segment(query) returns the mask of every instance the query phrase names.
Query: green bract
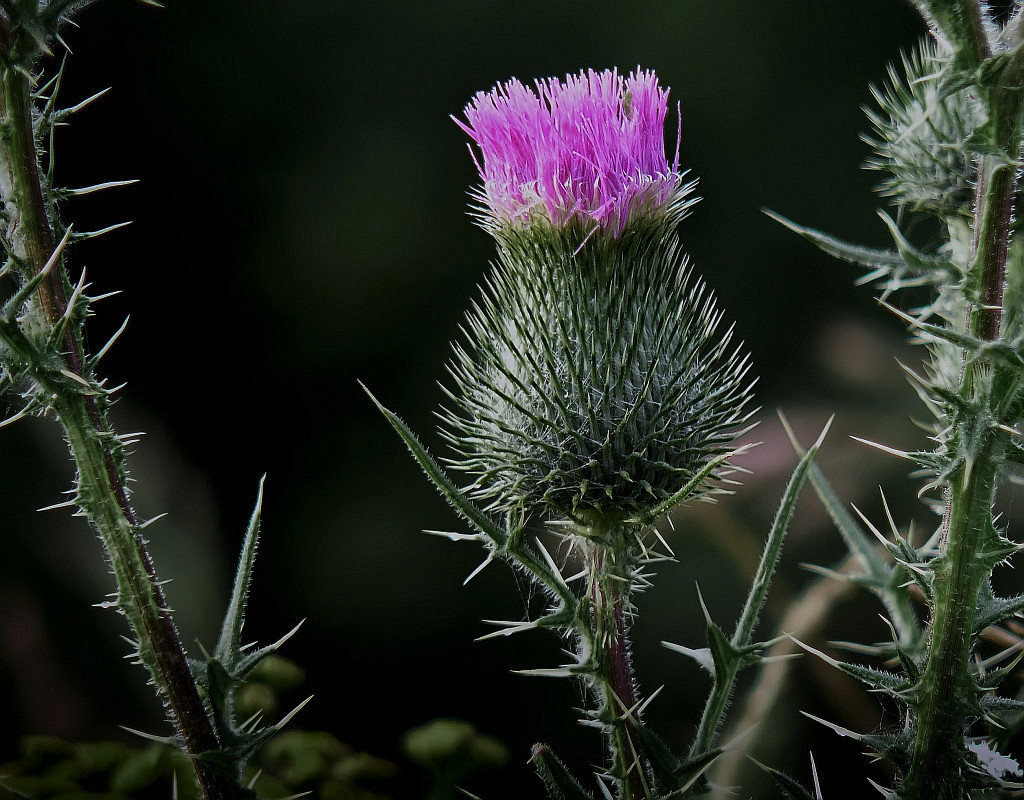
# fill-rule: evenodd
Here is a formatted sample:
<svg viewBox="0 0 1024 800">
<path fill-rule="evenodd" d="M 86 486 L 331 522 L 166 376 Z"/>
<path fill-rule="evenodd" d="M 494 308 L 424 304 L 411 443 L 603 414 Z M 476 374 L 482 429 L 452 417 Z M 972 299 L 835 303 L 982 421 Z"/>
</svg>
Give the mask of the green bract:
<svg viewBox="0 0 1024 800">
<path fill-rule="evenodd" d="M 734 438 L 749 416 L 748 360 L 721 325 L 722 315 L 706 285 L 692 275 L 674 228 L 691 202 L 681 193 L 674 212 L 635 221 L 617 238 L 601 231 L 589 235 L 584 227 L 508 229 L 498 233 L 498 258 L 480 301 L 468 315 L 465 344 L 456 347 L 451 408 L 444 415 L 444 429 L 457 454 L 452 465 L 473 477 L 470 495 L 497 510 L 542 510 L 573 519 L 588 511 L 629 514 L 646 511 L 680 491 L 707 462 L 731 450 Z M 692 496 L 708 493 L 721 468 L 696 489 Z"/>
</svg>

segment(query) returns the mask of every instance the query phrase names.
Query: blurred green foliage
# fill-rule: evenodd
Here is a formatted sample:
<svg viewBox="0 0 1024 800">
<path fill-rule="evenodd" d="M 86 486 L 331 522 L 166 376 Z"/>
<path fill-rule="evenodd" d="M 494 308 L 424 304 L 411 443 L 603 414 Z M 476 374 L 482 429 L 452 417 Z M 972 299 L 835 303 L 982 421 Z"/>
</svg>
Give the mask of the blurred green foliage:
<svg viewBox="0 0 1024 800">
<path fill-rule="evenodd" d="M 429 800 L 448 800 L 457 796 L 456 789 L 464 780 L 485 769 L 504 766 L 509 760 L 508 748 L 495 737 L 482 734 L 470 723 L 462 720 L 440 719 L 408 731 L 401 738 L 400 745 L 403 752 L 410 760 L 431 772 L 433 776 L 433 788 L 428 796 Z"/>
<path fill-rule="evenodd" d="M 186 757 L 178 748 L 164 742 L 128 743 L 118 741 L 70 742 L 55 736 L 24 736 L 19 743 L 19 758 L 0 766 L 0 800 L 165 800 L 169 797 L 191 800 L 199 798 Z M 351 748 L 331 733 L 292 728 L 271 739 L 248 766 L 246 776 L 261 797 L 270 800 L 308 793 L 319 800 L 389 800 L 398 768 L 394 762 Z M 430 774 L 432 800 L 456 797 L 458 784 L 481 772 L 506 765 L 510 753 L 496 737 L 482 735 L 468 721 L 437 720 L 406 732 L 401 739 L 403 752 L 408 756 L 407 770 L 420 768 Z M 303 682 L 303 671 L 284 658 L 273 655 L 264 660 L 238 692 L 236 711 L 240 719 L 252 714 L 262 714 L 273 720 L 282 693 L 295 689 Z"/>
</svg>

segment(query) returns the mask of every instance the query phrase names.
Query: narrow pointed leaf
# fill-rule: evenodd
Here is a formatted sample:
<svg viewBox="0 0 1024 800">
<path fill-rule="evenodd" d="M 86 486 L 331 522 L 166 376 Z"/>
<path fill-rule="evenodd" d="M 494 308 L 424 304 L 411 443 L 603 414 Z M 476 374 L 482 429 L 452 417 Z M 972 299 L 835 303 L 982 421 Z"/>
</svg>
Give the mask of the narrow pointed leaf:
<svg viewBox="0 0 1024 800">
<path fill-rule="evenodd" d="M 765 214 L 809 241 L 826 253 L 847 262 L 875 269 L 882 268 L 889 270 L 907 266 L 904 259 L 897 251 L 875 249 L 852 244 L 844 241 L 818 230 L 800 225 L 773 211 L 762 209 Z"/>
<path fill-rule="evenodd" d="M 983 589 L 974 623 L 974 629 L 979 632 L 989 626 L 1000 622 L 1012 616 L 1017 616 L 1024 612 L 1024 594 L 1009 598 L 998 598 L 992 593 L 991 588 L 986 585 Z"/>
<path fill-rule="evenodd" d="M 594 800 L 593 795 L 585 790 L 580 782 L 570 773 L 566 767 L 552 752 L 546 745 L 535 744 L 530 760 L 544 784 L 550 800 Z"/>
<path fill-rule="evenodd" d="M 656 777 L 673 792 L 684 792 L 703 776 L 706 772 L 724 752 L 724 748 L 719 747 L 694 757 L 684 763 L 675 756 L 661 738 L 643 724 L 636 727 L 637 737 L 652 767 Z"/>
<path fill-rule="evenodd" d="M 431 481 L 453 508 L 482 533 L 489 537 L 496 546 L 504 546 L 508 539 L 507 534 L 493 522 L 473 503 L 462 493 L 419 441 L 415 435 L 401 419 L 378 401 L 368 388 L 360 384 L 364 390 L 395 430 Z"/>
<path fill-rule="evenodd" d="M 662 642 L 663 646 L 672 651 L 687 656 L 692 659 L 710 674 L 714 676 L 714 662 L 710 648 L 703 648 L 695 649 L 676 644 L 666 642 Z"/>
<path fill-rule="evenodd" d="M 773 523 L 749 593 L 732 639 L 732 644 L 740 649 L 749 645 L 757 620 L 766 598 L 771 579 L 781 555 L 782 545 L 800 493 L 806 480 L 813 461 L 834 419 L 830 418 L 816 441 L 801 458 L 788 483 Z"/>
<path fill-rule="evenodd" d="M 786 800 L 820 800 L 795 779 L 781 771 L 768 766 L 753 758 L 748 756 L 756 765 L 770 775 Z"/>
<path fill-rule="evenodd" d="M 214 653 L 215 657 L 224 661 L 229 670 L 234 667 L 241 648 L 241 631 L 244 620 L 245 608 L 258 544 L 265 476 L 260 480 L 255 507 L 249 523 L 243 546 L 228 608 L 223 623 L 219 640 Z"/>
</svg>

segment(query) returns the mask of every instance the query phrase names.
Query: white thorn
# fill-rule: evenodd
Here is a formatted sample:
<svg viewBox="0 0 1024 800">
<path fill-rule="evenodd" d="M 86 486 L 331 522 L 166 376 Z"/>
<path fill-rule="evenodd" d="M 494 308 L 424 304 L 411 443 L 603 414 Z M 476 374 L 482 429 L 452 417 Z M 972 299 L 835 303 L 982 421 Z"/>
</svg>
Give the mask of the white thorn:
<svg viewBox="0 0 1024 800">
<path fill-rule="evenodd" d="M 62 192 L 68 196 L 82 196 L 109 189 L 131 185 L 139 182 L 137 178 L 127 180 L 111 181 L 92 185 L 76 189 L 66 189 Z"/>
</svg>

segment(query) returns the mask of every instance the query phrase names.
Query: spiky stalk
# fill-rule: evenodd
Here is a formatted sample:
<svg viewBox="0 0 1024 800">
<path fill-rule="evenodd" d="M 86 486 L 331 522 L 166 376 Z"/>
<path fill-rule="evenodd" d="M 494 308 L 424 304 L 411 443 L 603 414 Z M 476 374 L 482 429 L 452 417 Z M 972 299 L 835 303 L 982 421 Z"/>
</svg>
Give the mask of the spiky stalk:
<svg viewBox="0 0 1024 800">
<path fill-rule="evenodd" d="M 142 528 L 129 501 L 122 444 L 107 421 L 108 392 L 94 374 L 94 361 L 87 358 L 83 348 L 81 324 L 89 300 L 82 284 L 72 288 L 62 263 L 68 234 L 61 238 L 54 228 L 59 223 L 49 185 L 43 174 L 34 117 L 34 69 L 54 36 L 66 3 L 43 4 L 21 3 L 18 19 L 0 14 L 0 161 L 5 217 L 4 243 L 9 255 L 9 267 L 33 293 L 20 292 L 4 309 L 0 337 L 7 349 L 6 367 L 21 370 L 31 383 L 35 410 L 51 409 L 64 429 L 77 469 L 76 502 L 81 508 L 101 537 L 117 580 L 119 609 L 127 616 L 137 639 L 139 659 L 146 665 L 191 759 L 204 799 L 221 800 L 251 796 L 227 774 L 202 758 L 220 749 L 218 739 L 189 666 L 141 534 Z"/>
<path fill-rule="evenodd" d="M 934 252 L 921 252 L 907 241 L 896 222 L 886 217 L 896 249 L 884 251 L 853 246 L 811 229 L 782 221 L 829 253 L 871 269 L 866 280 L 881 279 L 882 300 L 911 285 L 932 287 L 932 301 L 909 315 L 892 308 L 930 350 L 923 376 L 906 370 L 934 419 L 932 451 L 908 453 L 882 448 L 916 461 L 932 479 L 927 488 L 944 490 L 942 526 L 925 544 L 911 545 L 890 518 L 891 540 L 869 525 L 895 560 L 893 567 L 873 564 L 850 524 L 834 515 L 851 551 L 864 559 L 865 574 L 858 578 L 882 599 L 893 616 L 893 644 L 875 649 L 879 655 L 898 658 L 901 674 L 829 660 L 845 672 L 907 705 L 906 725 L 898 732 L 858 737 L 874 752 L 891 759 L 901 771 L 896 793 L 907 800 L 959 800 L 1014 788 L 1005 777 L 1013 762 L 990 749 L 997 737 L 991 733 L 983 743 L 967 741 L 970 726 L 983 720 L 992 731 L 1020 702 L 994 693 L 1010 668 L 991 670 L 971 659 L 980 632 L 1024 609 L 1024 597 L 997 598 L 988 579 L 995 568 L 1022 548 L 997 531 L 993 510 L 997 489 L 1023 459 L 1018 426 L 1024 412 L 1024 361 L 1022 357 L 1020 242 L 1012 242 L 1022 143 L 1024 63 L 1021 4 L 1002 27 L 978 0 L 914 0 L 932 28 L 932 40 L 904 61 L 907 79 L 902 84 L 893 71 L 891 89 L 874 92 L 881 113 L 868 113 L 878 136 L 870 140 L 877 155 L 867 165 L 889 174 L 879 189 L 905 211 L 932 215 L 941 223 L 945 242 Z M 923 639 L 917 635 L 913 614 L 905 614 L 905 585 L 911 580 L 928 601 L 931 615 Z M 836 506 L 830 490 L 819 480 L 819 493 L 828 508 Z"/>
<path fill-rule="evenodd" d="M 649 764 L 636 737 L 636 727 L 641 722 L 637 688 L 634 681 L 631 650 L 628 634 L 628 621 L 632 613 L 630 598 L 635 578 L 635 566 L 623 556 L 635 547 L 636 527 L 596 515 L 582 538 L 587 576 L 587 595 L 590 605 L 589 635 L 593 650 L 591 658 L 595 665 L 589 678 L 599 706 L 594 716 L 602 723 L 609 744 L 610 762 L 609 774 L 618 782 L 620 800 L 638 800 L 653 796 L 649 784 Z"/>
<path fill-rule="evenodd" d="M 976 686 L 967 666 L 974 639 L 973 622 L 982 586 L 995 564 L 984 550 L 997 537 L 992 521 L 1000 446 L 995 430 L 987 430 L 970 442 L 955 434 L 948 446 L 962 455 L 951 474 L 942 526 L 943 537 L 935 573 L 935 591 L 930 646 L 924 672 L 913 691 L 918 701 L 913 756 L 903 789 L 907 798 L 962 798 L 966 791 L 962 770 L 964 725 L 976 703 Z M 994 147 L 980 157 L 978 188 L 974 216 L 974 253 L 967 280 L 974 283 L 966 332 L 984 342 L 1000 340 L 1007 250 L 1013 222 L 1014 199 L 1018 188 L 1017 170 L 1022 138 L 1022 109 L 1020 86 L 1024 76 L 1024 54 L 1019 36 L 1008 47 L 1009 58 L 993 87 L 983 87 L 989 120 L 981 132 Z M 957 394 L 964 404 L 993 399 L 980 385 L 995 368 L 989 359 L 969 357 L 964 369 Z M 990 52 L 984 34 L 971 25 L 972 39 L 960 45 L 963 51 L 986 57 Z M 981 408 L 982 418 L 1001 422 L 993 407 Z M 966 19 L 980 19 L 981 11 L 976 8 Z"/>
<path fill-rule="evenodd" d="M 711 621 L 706 608 L 710 656 L 712 663 L 713 683 L 688 756 L 693 759 L 711 751 L 715 744 L 738 673 L 743 668 L 759 662 L 765 643 L 755 643 L 753 636 L 774 573 L 779 562 L 789 522 L 795 509 L 797 500 L 811 468 L 813 460 L 821 446 L 831 424 L 831 418 L 815 443 L 802 457 L 789 481 L 770 531 L 742 611 L 731 638 L 727 639 L 723 631 Z"/>
</svg>

